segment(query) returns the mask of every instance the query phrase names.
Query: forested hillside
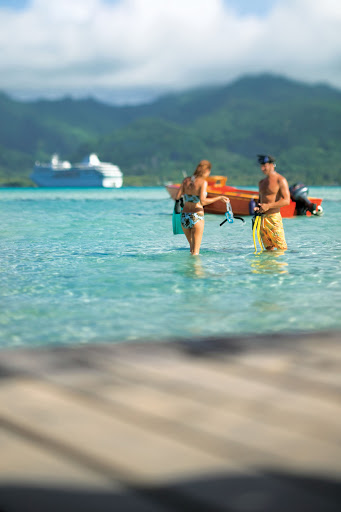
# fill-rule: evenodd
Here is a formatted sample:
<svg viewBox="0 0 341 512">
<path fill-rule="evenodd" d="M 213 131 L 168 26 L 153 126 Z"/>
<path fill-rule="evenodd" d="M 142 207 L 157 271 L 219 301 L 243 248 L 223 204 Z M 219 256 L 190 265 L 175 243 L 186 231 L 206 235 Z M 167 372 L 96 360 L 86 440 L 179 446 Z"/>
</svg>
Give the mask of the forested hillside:
<svg viewBox="0 0 341 512">
<path fill-rule="evenodd" d="M 5 185 L 30 185 L 29 175 L 35 160 L 49 161 L 52 153 L 58 152 L 61 158 L 76 162 L 91 152 L 96 152 L 100 159 L 118 164 L 124 173 L 125 184 L 160 184 L 167 180 L 180 180 L 183 171 L 190 174 L 198 161 L 204 158 L 213 161 L 213 173 L 228 175 L 230 184 L 244 185 L 257 183 L 260 173 L 256 161 L 256 153 L 270 153 L 276 156 L 279 171 L 284 173 L 289 182 L 300 180 L 310 185 L 326 184 L 341 184 L 341 92 L 326 86 L 311 86 L 268 75 L 246 77 L 224 87 L 213 87 L 165 96 L 148 105 L 121 107 L 103 104 L 92 99 L 24 102 L 16 101 L 0 93 L 0 184 Z"/>
</svg>

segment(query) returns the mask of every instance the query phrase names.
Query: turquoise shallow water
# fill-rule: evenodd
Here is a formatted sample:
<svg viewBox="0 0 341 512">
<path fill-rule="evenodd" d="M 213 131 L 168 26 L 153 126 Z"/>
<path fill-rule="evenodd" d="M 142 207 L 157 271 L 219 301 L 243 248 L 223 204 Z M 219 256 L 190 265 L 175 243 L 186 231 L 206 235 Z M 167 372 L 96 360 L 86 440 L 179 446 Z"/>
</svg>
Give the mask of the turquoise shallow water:
<svg viewBox="0 0 341 512">
<path fill-rule="evenodd" d="M 0 346 L 40 345 L 134 340 L 138 339 L 159 340 L 182 337 L 194 338 L 210 335 L 341 329 L 340 241 L 341 187 L 310 188 L 310 195 L 323 198 L 324 216 L 317 218 L 299 217 L 283 221 L 289 250 L 284 254 L 268 253 L 254 256 L 250 216 L 243 227 L 240 221 L 219 227 L 222 217 L 207 215 L 200 257 L 190 257 L 184 235 L 173 236 L 171 225 L 172 202 L 164 188 L 123 188 L 119 190 L 89 189 L 0 189 L 1 237 L 1 271 L 0 284 L 2 303 L 0 314 Z"/>
</svg>

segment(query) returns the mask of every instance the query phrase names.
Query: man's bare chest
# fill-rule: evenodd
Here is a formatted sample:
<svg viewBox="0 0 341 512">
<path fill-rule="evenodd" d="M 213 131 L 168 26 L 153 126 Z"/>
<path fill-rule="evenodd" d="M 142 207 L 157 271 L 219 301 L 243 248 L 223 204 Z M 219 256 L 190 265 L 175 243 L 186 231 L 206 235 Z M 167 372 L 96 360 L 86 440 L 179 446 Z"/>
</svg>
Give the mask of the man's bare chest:
<svg viewBox="0 0 341 512">
<path fill-rule="evenodd" d="M 279 190 L 279 186 L 277 180 L 275 181 L 271 180 L 264 180 L 264 181 L 260 183 L 260 190 L 262 194 L 267 195 L 277 195 L 277 194 Z"/>
</svg>

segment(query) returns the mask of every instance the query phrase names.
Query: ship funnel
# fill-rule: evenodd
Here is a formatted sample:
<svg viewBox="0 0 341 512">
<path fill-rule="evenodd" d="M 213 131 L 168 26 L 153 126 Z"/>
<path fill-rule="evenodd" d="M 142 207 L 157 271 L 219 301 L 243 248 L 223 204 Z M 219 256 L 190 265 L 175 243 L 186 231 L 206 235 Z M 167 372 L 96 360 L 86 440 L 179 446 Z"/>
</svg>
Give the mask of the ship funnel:
<svg viewBox="0 0 341 512">
<path fill-rule="evenodd" d="M 100 165 L 100 161 L 98 157 L 94 152 L 83 159 L 82 164 L 88 165 L 91 166 L 96 166 Z"/>
<path fill-rule="evenodd" d="M 51 162 L 52 165 L 57 165 L 59 162 L 59 157 L 57 153 L 56 153 L 52 155 Z"/>
</svg>

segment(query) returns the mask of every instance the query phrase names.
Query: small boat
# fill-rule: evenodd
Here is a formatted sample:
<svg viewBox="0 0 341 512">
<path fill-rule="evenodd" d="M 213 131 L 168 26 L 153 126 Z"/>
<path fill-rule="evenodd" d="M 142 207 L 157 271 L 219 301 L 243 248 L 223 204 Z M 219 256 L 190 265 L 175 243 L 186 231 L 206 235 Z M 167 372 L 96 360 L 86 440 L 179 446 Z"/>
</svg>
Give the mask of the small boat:
<svg viewBox="0 0 341 512">
<path fill-rule="evenodd" d="M 253 207 L 257 204 L 259 197 L 259 192 L 256 190 L 246 190 L 226 185 L 227 180 L 227 176 L 216 176 L 208 177 L 207 197 L 212 198 L 221 195 L 229 197 L 234 214 L 239 215 L 253 215 Z M 308 188 L 300 182 L 290 187 L 291 199 L 290 204 L 281 208 L 281 215 L 286 218 L 293 217 L 297 215 L 321 215 L 323 211 L 321 204 L 323 199 L 308 197 Z M 206 213 L 219 214 L 224 215 L 226 211 L 226 204 L 221 201 L 217 201 L 204 207 Z M 174 199 L 181 184 L 167 184 L 166 188 L 171 197 Z"/>
<path fill-rule="evenodd" d="M 67 161 L 60 161 L 57 154 L 53 155 L 50 163 L 42 163 L 36 162 L 31 178 L 39 187 L 93 187 L 116 188 L 122 187 L 123 181 L 123 174 L 117 165 L 105 162 L 101 162 L 96 154 L 93 153 L 84 158 L 82 162 L 74 165 Z"/>
</svg>

